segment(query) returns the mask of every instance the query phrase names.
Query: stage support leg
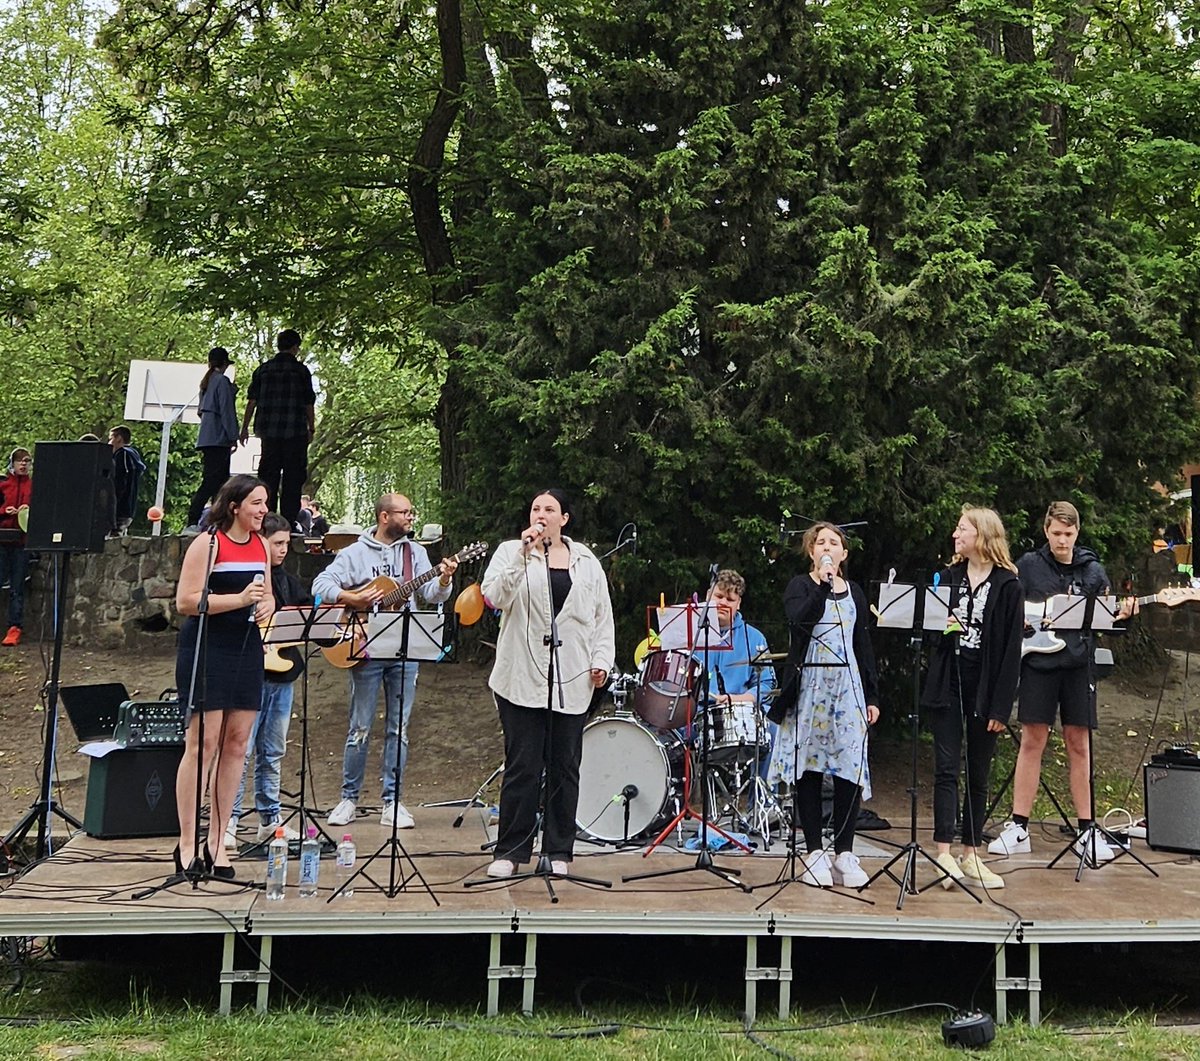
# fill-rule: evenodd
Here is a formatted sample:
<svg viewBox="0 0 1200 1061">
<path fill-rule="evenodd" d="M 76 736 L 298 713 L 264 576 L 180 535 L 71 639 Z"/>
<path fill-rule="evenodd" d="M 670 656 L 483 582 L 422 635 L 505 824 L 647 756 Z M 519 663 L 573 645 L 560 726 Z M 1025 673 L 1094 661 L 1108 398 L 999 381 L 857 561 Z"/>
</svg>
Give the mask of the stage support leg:
<svg viewBox="0 0 1200 1061">
<path fill-rule="evenodd" d="M 273 936 L 257 937 L 258 965 L 253 969 L 235 969 L 237 933 L 225 933 L 220 983 L 219 1013 L 223 1016 L 231 1015 L 233 986 L 240 984 L 257 984 L 256 1013 L 266 1014 L 268 1009 Z"/>
<path fill-rule="evenodd" d="M 1028 977 L 1007 976 L 1007 953 L 1009 944 L 1003 944 L 996 955 L 996 1022 L 999 1026 L 1008 1022 L 1007 1002 L 1007 991 L 1022 991 L 1027 993 L 1028 1020 L 1031 1027 L 1040 1026 L 1040 994 L 1042 983 L 1040 976 L 1040 944 L 1035 942 L 1028 944 Z"/>
<path fill-rule="evenodd" d="M 490 958 L 488 970 L 487 1016 L 497 1016 L 499 1006 L 499 985 L 502 980 L 518 979 L 523 981 L 522 1010 L 523 1015 L 532 1015 L 534 1007 L 534 990 L 536 978 L 536 954 L 537 936 L 533 932 L 525 935 L 525 964 L 507 965 L 501 963 L 501 942 L 505 934 L 493 933 L 490 938 Z"/>
<path fill-rule="evenodd" d="M 757 1019 L 757 981 L 777 981 L 779 985 L 779 1020 L 787 1020 L 790 1014 L 790 988 L 793 976 L 792 963 L 792 936 L 780 937 L 780 957 L 778 967 L 758 965 L 758 937 L 752 935 L 746 937 L 745 996 L 745 1014 L 748 1021 L 753 1022 Z"/>
</svg>

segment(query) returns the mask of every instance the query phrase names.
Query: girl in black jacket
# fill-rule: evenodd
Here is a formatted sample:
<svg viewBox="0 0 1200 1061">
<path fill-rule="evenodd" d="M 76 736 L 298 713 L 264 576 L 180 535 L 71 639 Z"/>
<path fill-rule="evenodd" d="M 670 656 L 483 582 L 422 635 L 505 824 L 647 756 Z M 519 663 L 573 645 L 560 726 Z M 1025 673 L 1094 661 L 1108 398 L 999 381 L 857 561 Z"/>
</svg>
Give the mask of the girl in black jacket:
<svg viewBox="0 0 1200 1061">
<path fill-rule="evenodd" d="M 875 660 L 867 631 L 868 605 L 862 589 L 842 576 L 842 566 L 849 552 L 843 531 L 831 523 L 817 523 L 806 531 L 802 543 L 812 562 L 811 572 L 791 579 L 783 599 L 791 637 L 787 682 L 796 692 L 794 706 L 785 702 L 768 716 L 781 723 L 774 745 L 768 773 L 768 784 L 782 779 L 794 784 L 794 801 L 807 848 L 801 880 L 811 885 L 861 887 L 869 881 L 852 850 L 860 798 L 871 798 L 867 753 L 867 730 L 879 717 Z M 833 787 L 834 859 L 822 847 L 821 788 L 824 774 L 832 775 Z"/>
<path fill-rule="evenodd" d="M 952 879 L 989 888 L 1002 888 L 1005 882 L 982 862 L 977 852 L 984 825 L 989 775 L 997 734 L 1006 727 L 1019 679 L 1023 625 L 1023 597 L 1000 517 L 992 509 L 964 507 L 954 533 L 955 555 L 949 567 L 939 574 L 938 582 L 951 587 L 948 627 L 937 637 L 922 694 L 935 743 L 934 832 L 938 864 L 945 873 L 943 887 L 953 887 Z M 956 861 L 951 853 L 959 795 L 959 778 L 964 728 L 967 748 L 966 789 L 962 804 L 962 858 Z"/>
</svg>

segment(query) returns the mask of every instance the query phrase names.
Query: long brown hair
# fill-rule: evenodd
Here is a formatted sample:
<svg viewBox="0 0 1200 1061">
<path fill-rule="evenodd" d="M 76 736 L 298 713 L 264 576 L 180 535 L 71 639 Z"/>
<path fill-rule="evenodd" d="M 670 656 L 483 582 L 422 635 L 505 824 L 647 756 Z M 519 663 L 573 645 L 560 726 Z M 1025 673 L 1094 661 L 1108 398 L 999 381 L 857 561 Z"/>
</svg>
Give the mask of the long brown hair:
<svg viewBox="0 0 1200 1061">
<path fill-rule="evenodd" d="M 265 483 L 256 477 L 248 474 L 234 474 L 219 489 L 209 512 L 208 522 L 227 532 L 232 526 L 235 517 L 234 506 L 239 505 L 258 487 L 268 489 Z"/>
<path fill-rule="evenodd" d="M 961 512 L 961 518 L 967 519 L 977 531 L 978 539 L 977 548 L 981 558 L 995 565 L 1016 573 L 1017 569 L 1011 558 L 1005 528 L 1001 518 L 994 509 L 964 505 Z M 964 558 L 956 554 L 950 563 L 963 562 Z"/>
</svg>

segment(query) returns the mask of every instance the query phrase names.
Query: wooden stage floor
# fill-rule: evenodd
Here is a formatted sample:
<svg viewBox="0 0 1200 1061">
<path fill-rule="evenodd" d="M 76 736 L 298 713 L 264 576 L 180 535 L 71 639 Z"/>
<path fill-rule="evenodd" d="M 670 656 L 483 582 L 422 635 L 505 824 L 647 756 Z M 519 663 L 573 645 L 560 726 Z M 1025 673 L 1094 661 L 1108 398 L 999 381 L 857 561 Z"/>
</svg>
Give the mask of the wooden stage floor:
<svg viewBox="0 0 1200 1061">
<path fill-rule="evenodd" d="M 390 897 L 389 860 L 385 852 L 367 871 L 379 889 L 359 879 L 353 897 L 333 899 L 333 857 L 323 858 L 320 895 L 301 900 L 295 890 L 295 859 L 288 865 L 292 882 L 283 901 L 268 901 L 262 889 L 221 882 L 180 883 L 139 901 L 132 896 L 169 876 L 171 840 L 101 841 L 80 833 L 0 894 L 0 936 L 105 936 L 214 933 L 226 937 L 221 976 L 221 1009 L 228 1012 L 233 985 L 256 985 L 260 1010 L 267 1007 L 272 939 L 300 935 L 470 934 L 491 937 L 491 958 L 485 973 L 489 1012 L 495 1012 L 500 981 L 522 981 L 524 1010 L 532 1012 L 538 935 L 732 936 L 746 939 L 746 1009 L 754 1016 L 758 983 L 777 982 L 781 1017 L 790 1008 L 791 942 L 797 938 L 972 942 L 996 946 L 996 1017 L 1004 1021 L 1010 992 L 1027 995 L 1030 1020 L 1039 1022 L 1039 948 L 1060 943 L 1200 942 L 1200 871 L 1189 856 L 1151 851 L 1139 840 L 1133 850 L 1157 872 L 1157 878 L 1128 856 L 1075 880 L 1078 860 L 1069 857 L 1046 869 L 1057 848 L 1042 842 L 1032 854 L 991 863 L 1005 877 L 1006 887 L 974 899 L 960 890 L 937 887 L 901 898 L 898 882 L 884 875 L 862 894 L 790 884 L 781 889 L 769 886 L 787 866 L 782 843 L 752 855 L 717 853 L 716 865 L 740 871 L 749 894 L 703 871 L 623 884 L 627 874 L 695 866 L 697 853 L 663 846 L 645 858 L 640 847 L 621 851 L 580 845 L 573 868 L 579 874 L 613 881 L 612 889 L 554 880 L 555 903 L 550 901 L 545 881 L 493 882 L 467 889 L 463 881 L 480 878 L 490 858 L 479 847 L 489 838 L 485 811 L 471 809 L 460 829 L 451 828 L 457 808 L 419 808 L 417 828 L 399 833 L 406 855 L 396 863 L 402 889 Z M 858 846 L 864 869 L 872 875 L 896 852 L 878 841 L 905 842 L 907 829 L 862 835 Z M 390 835 L 371 818 L 353 824 L 361 864 Z M 235 940 L 239 935 L 256 940 L 261 957 L 258 968 L 234 968 Z M 262 884 L 265 862 L 248 856 L 234 860 L 239 880 Z M 524 938 L 525 961 L 506 965 L 499 960 L 504 936 Z M 758 964 L 758 941 L 779 937 L 777 963 Z M 1018 961 L 1027 975 L 1008 976 L 1008 955 L 1024 950 Z M 917 881 L 921 887 L 933 880 L 932 868 L 920 858 Z M 927 831 L 918 838 L 932 850 Z"/>
</svg>

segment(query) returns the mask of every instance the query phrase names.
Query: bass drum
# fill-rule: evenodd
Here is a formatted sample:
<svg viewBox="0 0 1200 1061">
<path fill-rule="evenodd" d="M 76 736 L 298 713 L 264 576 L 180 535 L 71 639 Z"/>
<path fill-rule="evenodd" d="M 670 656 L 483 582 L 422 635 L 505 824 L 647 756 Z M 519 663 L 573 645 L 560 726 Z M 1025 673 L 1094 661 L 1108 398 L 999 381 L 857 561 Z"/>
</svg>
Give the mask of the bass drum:
<svg viewBox="0 0 1200 1061">
<path fill-rule="evenodd" d="M 673 795 L 683 787 L 677 783 L 682 774 L 683 749 L 679 741 L 671 739 L 668 743 L 635 719 L 628 717 L 608 717 L 591 722 L 583 731 L 579 798 L 575 822 L 581 833 L 598 840 L 615 842 L 640 836 L 662 820 Z M 625 800 L 620 797 L 629 785 L 637 791 L 629 797 L 628 833 L 625 826 Z"/>
</svg>

